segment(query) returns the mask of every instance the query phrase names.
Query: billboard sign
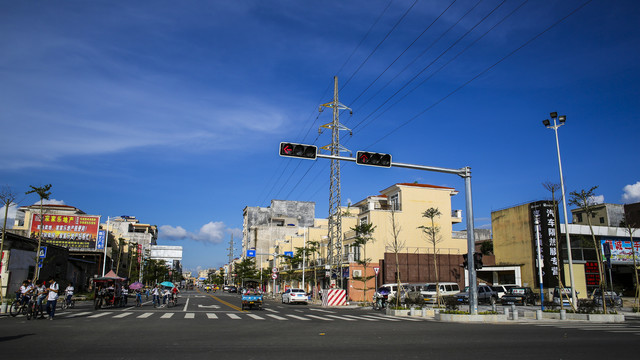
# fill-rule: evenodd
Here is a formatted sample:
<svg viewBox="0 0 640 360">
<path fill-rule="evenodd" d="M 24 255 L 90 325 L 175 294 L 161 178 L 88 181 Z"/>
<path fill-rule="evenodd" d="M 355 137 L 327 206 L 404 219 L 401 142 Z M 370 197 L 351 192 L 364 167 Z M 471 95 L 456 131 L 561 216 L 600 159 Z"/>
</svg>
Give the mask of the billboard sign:
<svg viewBox="0 0 640 360">
<path fill-rule="evenodd" d="M 611 264 L 620 265 L 633 265 L 633 253 L 635 250 L 636 261 L 640 261 L 640 241 L 634 241 L 633 247 L 630 240 L 624 240 L 620 238 L 607 238 L 600 240 L 601 250 L 600 252 L 603 256 L 603 260 L 605 260 L 604 253 L 605 255 L 605 244 L 609 244 L 610 254 L 610 260 Z"/>
<path fill-rule="evenodd" d="M 556 229 L 556 218 L 554 208 L 551 201 L 541 201 L 530 204 L 530 209 L 533 240 L 533 253 L 537 255 L 537 249 L 540 245 L 541 255 L 541 265 L 537 261 L 537 256 L 534 256 L 536 275 L 540 266 L 542 266 L 542 274 L 544 287 L 552 288 L 558 285 L 558 281 L 557 277 L 559 273 L 558 252 Z"/>
<path fill-rule="evenodd" d="M 96 249 L 99 250 L 100 250 L 104 249 L 106 236 L 106 231 L 104 230 L 100 230 L 98 233 L 97 241 L 96 245 Z"/>
<path fill-rule="evenodd" d="M 86 215 L 56 215 L 44 214 L 42 224 L 42 236 L 44 240 L 51 244 L 69 248 L 75 248 L 91 250 L 96 249 L 100 216 Z M 40 232 L 41 224 L 40 214 L 33 214 L 31 219 L 30 238 L 38 238 Z"/>
</svg>

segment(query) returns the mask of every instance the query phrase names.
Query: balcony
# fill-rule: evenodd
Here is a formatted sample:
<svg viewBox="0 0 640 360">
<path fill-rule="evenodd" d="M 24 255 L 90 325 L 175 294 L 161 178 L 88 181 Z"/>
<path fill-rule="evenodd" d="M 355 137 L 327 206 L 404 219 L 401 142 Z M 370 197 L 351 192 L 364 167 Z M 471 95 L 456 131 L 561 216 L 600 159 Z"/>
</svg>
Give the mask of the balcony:
<svg viewBox="0 0 640 360">
<path fill-rule="evenodd" d="M 452 210 L 451 215 L 452 219 L 452 223 L 461 223 L 462 221 L 462 210 Z"/>
</svg>

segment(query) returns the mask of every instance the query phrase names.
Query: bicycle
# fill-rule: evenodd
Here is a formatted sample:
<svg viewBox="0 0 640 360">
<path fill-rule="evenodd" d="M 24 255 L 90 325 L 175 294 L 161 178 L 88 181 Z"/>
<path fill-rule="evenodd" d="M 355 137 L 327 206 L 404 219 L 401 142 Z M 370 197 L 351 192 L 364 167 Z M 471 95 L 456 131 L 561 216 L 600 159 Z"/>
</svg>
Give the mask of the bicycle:
<svg viewBox="0 0 640 360">
<path fill-rule="evenodd" d="M 167 307 L 172 307 L 177 305 L 177 296 L 170 296 L 167 302 Z"/>
<path fill-rule="evenodd" d="M 61 309 L 65 310 L 69 308 L 74 308 L 75 304 L 75 301 L 72 299 L 63 299 L 65 300 L 61 302 Z"/>
<path fill-rule="evenodd" d="M 136 296 L 136 305 L 134 306 L 138 307 L 141 307 L 142 305 L 142 297 L 140 293 L 137 293 Z"/>
<path fill-rule="evenodd" d="M 43 308 L 42 310 L 42 305 L 38 305 L 38 300 L 33 298 L 29 300 L 28 309 L 28 310 L 26 315 L 28 320 L 35 319 L 36 319 L 40 316 L 42 317 L 44 313 Z"/>
<path fill-rule="evenodd" d="M 31 301 L 23 301 L 26 300 L 25 298 L 21 296 L 21 297 L 16 299 L 12 304 L 10 308 L 10 315 L 15 318 L 18 314 L 27 315 L 29 307 L 29 302 Z"/>
</svg>

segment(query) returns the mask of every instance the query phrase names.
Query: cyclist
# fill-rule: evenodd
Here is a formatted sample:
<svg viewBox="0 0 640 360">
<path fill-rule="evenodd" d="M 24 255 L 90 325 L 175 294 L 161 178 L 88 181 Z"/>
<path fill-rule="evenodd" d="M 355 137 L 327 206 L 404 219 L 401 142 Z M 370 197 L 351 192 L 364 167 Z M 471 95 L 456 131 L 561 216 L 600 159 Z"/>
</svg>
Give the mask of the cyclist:
<svg viewBox="0 0 640 360">
<path fill-rule="evenodd" d="M 157 285 L 153 288 L 152 292 L 153 300 L 154 307 L 159 307 L 160 303 L 160 292 L 159 285 Z"/>
<path fill-rule="evenodd" d="M 72 297 L 74 293 L 74 288 L 73 283 L 69 283 L 65 290 L 66 297 L 65 301 L 66 301 L 67 306 L 70 306 Z"/>
<path fill-rule="evenodd" d="M 46 284 L 44 280 L 38 280 L 36 283 L 36 287 L 35 291 L 37 295 L 37 309 L 40 315 L 39 317 L 40 319 L 44 319 L 43 303 L 44 300 L 47 296 L 47 289 Z"/>
<path fill-rule="evenodd" d="M 33 291 L 33 286 L 28 282 L 30 281 L 25 280 L 20 288 L 20 303 L 23 305 L 27 304 L 30 299 L 31 295 Z"/>
<path fill-rule="evenodd" d="M 136 289 L 138 290 L 135 290 L 136 300 L 136 305 L 137 307 L 141 307 L 142 305 L 142 294 L 140 289 Z"/>
<path fill-rule="evenodd" d="M 174 303 L 177 303 L 177 296 L 180 291 L 179 290 L 177 287 L 173 287 L 171 291 L 173 300 L 174 300 Z"/>
</svg>

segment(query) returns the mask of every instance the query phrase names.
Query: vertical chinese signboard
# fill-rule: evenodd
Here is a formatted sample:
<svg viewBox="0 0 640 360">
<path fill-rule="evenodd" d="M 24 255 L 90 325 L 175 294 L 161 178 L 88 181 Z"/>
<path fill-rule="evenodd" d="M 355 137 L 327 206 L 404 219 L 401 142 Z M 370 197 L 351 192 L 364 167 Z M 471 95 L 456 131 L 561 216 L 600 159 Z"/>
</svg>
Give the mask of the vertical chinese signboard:
<svg viewBox="0 0 640 360">
<path fill-rule="evenodd" d="M 33 238 L 38 238 L 42 223 L 42 236 L 45 241 L 52 244 L 69 248 L 88 249 L 96 249 L 96 242 L 98 234 L 100 216 L 86 215 L 51 215 L 45 214 L 41 223 L 40 214 L 33 214 L 31 223 L 30 236 Z"/>
<path fill-rule="evenodd" d="M 532 228 L 533 242 L 534 259 L 536 274 L 538 274 L 539 266 L 542 266 L 543 285 L 547 288 L 552 288 L 558 286 L 559 263 L 558 262 L 558 246 L 556 230 L 556 218 L 552 201 L 540 201 L 530 204 L 530 211 Z M 538 264 L 537 257 L 538 243 L 539 241 L 541 252 L 541 264 Z"/>
</svg>

